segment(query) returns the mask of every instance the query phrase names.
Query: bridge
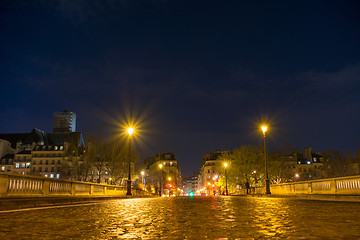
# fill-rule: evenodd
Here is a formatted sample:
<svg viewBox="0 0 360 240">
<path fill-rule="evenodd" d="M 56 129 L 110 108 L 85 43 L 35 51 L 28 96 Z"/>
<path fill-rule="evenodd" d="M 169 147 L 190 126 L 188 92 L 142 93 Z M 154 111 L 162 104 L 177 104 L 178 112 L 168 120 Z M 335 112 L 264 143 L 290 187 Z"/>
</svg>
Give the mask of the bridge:
<svg viewBox="0 0 360 240">
<path fill-rule="evenodd" d="M 260 188 L 255 189 L 257 197 L 238 196 L 200 197 L 156 197 L 146 198 L 147 194 L 141 190 L 135 188 L 133 198 L 126 198 L 126 188 L 102 184 L 86 183 L 62 180 L 10 174 L 0 174 L 0 194 L 2 200 L 28 199 L 32 201 L 39 199 L 89 199 L 82 204 L 52 205 L 28 208 L 4 210 L 0 212 L 1 225 L 0 236 L 6 239 L 138 239 L 297 239 L 360 239 L 360 202 L 324 201 L 316 201 L 296 198 L 290 196 L 340 196 L 350 198 L 359 195 L 359 186 L 360 176 L 271 185 L 272 196 L 263 195 Z"/>
</svg>

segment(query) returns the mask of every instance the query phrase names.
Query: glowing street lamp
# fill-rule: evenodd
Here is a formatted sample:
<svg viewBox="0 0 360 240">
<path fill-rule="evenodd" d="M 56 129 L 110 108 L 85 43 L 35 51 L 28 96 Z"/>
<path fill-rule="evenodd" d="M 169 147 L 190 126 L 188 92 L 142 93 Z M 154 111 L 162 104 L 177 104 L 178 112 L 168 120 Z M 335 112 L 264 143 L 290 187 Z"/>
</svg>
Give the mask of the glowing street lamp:
<svg viewBox="0 0 360 240">
<path fill-rule="evenodd" d="M 134 129 L 130 127 L 130 128 L 127 129 L 129 135 L 132 136 L 132 135 L 134 131 Z"/>
<path fill-rule="evenodd" d="M 132 135 L 134 131 L 134 129 L 130 127 L 130 128 L 127 129 L 127 131 L 129 135 L 129 151 L 128 162 L 129 166 L 128 173 L 127 188 L 127 192 L 126 195 L 132 195 L 131 178 L 131 147 Z"/>
<path fill-rule="evenodd" d="M 227 195 L 228 195 L 228 191 L 227 180 L 227 174 L 226 169 L 228 165 L 227 163 L 224 163 L 225 171 L 226 186 L 225 188 L 226 194 Z"/>
<path fill-rule="evenodd" d="M 270 190 L 270 186 L 268 177 L 267 160 L 266 151 L 267 153 L 266 148 L 266 136 L 267 126 L 262 126 L 261 128 L 263 133 L 264 139 L 264 151 L 265 167 L 265 176 L 266 174 L 265 183 L 265 194 L 271 194 Z"/>
</svg>

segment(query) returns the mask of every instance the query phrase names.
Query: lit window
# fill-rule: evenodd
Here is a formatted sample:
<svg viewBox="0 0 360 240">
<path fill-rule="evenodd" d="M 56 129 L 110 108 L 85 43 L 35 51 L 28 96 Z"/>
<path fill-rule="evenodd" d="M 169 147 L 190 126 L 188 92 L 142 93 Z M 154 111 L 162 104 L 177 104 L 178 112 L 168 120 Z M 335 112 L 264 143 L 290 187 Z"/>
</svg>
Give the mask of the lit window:
<svg viewBox="0 0 360 240">
<path fill-rule="evenodd" d="M 25 163 L 22 163 L 21 166 L 21 168 L 25 168 Z"/>
<path fill-rule="evenodd" d="M 174 165 L 173 164 L 173 162 L 170 162 L 170 166 Z"/>
<path fill-rule="evenodd" d="M 57 180 L 60 176 L 60 174 L 56 174 L 56 175 Z"/>
<path fill-rule="evenodd" d="M 307 161 L 307 164 L 310 164 L 310 161 Z"/>
<path fill-rule="evenodd" d="M 60 146 L 60 150 L 63 150 L 63 146 Z"/>
<path fill-rule="evenodd" d="M 48 177 L 48 175 L 46 174 L 43 176 Z"/>
<path fill-rule="evenodd" d="M 5 170 L 5 166 L 2 166 L 1 169 L 2 172 L 6 171 Z"/>
<path fill-rule="evenodd" d="M 56 146 L 55 145 L 54 150 L 58 150 L 58 146 Z"/>
<path fill-rule="evenodd" d="M 50 178 L 54 178 L 54 174 L 50 174 Z"/>
<path fill-rule="evenodd" d="M 16 163 L 15 166 L 15 168 L 19 168 L 19 163 Z"/>
</svg>

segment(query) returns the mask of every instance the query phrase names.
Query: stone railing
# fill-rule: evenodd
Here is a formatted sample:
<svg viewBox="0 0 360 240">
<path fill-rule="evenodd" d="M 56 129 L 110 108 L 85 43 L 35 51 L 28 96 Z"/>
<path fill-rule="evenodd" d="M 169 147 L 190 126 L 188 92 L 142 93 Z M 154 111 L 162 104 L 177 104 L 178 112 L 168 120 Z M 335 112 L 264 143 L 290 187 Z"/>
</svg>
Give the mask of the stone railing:
<svg viewBox="0 0 360 240">
<path fill-rule="evenodd" d="M 126 187 L 120 186 L 83 182 L 57 179 L 33 176 L 3 173 L 0 173 L 0 198 L 4 198 L 15 197 L 19 198 L 28 197 L 67 197 L 65 196 L 74 197 L 78 196 L 89 197 L 125 197 L 127 192 Z M 132 191 L 133 196 L 150 196 L 151 194 L 140 189 L 133 188 Z"/>
<path fill-rule="evenodd" d="M 327 194 L 360 195 L 360 176 L 351 176 L 349 177 L 331 178 L 307 181 L 295 182 L 290 183 L 274 184 L 270 185 L 271 194 L 285 195 L 288 194 Z M 263 187 L 258 187 L 249 189 L 249 194 L 265 194 L 265 187 L 261 186 Z M 233 194 L 246 194 L 246 189 L 241 189 Z"/>
<path fill-rule="evenodd" d="M 360 176 L 351 176 L 349 177 L 334 178 L 315 180 L 309 181 L 295 182 L 291 183 L 275 184 L 271 185 L 271 193 L 274 194 L 341 194 L 360 195 Z"/>
</svg>

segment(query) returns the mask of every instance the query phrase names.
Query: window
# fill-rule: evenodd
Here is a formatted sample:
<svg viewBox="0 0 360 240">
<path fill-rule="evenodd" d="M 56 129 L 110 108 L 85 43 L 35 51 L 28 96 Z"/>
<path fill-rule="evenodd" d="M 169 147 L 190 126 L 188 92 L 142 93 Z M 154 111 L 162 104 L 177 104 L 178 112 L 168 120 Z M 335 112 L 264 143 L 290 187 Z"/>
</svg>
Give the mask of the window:
<svg viewBox="0 0 360 240">
<path fill-rule="evenodd" d="M 15 166 L 15 168 L 19 168 L 19 163 L 16 163 Z"/>
<path fill-rule="evenodd" d="M 57 164 L 60 164 L 60 160 L 59 161 L 58 159 Z"/>
<path fill-rule="evenodd" d="M 25 168 L 25 163 L 22 163 L 21 166 L 21 168 Z"/>
<path fill-rule="evenodd" d="M 45 172 L 48 172 L 48 167 L 45 167 Z"/>
<path fill-rule="evenodd" d="M 174 165 L 173 164 L 173 162 L 170 162 L 170 166 Z"/>
<path fill-rule="evenodd" d="M 34 160 L 33 163 L 33 165 L 36 165 L 36 160 Z"/>
<path fill-rule="evenodd" d="M 1 172 L 4 172 L 5 170 L 5 166 L 2 166 L 1 168 Z"/>
<path fill-rule="evenodd" d="M 33 172 L 37 171 L 36 170 L 35 166 L 34 168 L 33 166 Z"/>
<path fill-rule="evenodd" d="M 50 174 L 50 178 L 54 178 L 54 174 Z"/>
<path fill-rule="evenodd" d="M 54 150 L 58 150 L 58 146 L 56 146 L 55 145 Z"/>
<path fill-rule="evenodd" d="M 60 150 L 62 151 L 63 150 L 63 146 L 60 146 Z"/>
<path fill-rule="evenodd" d="M 52 160 L 52 164 L 55 164 L 55 160 Z"/>
<path fill-rule="evenodd" d="M 39 172 L 42 172 L 42 167 L 39 167 Z"/>
<path fill-rule="evenodd" d="M 46 160 L 45 164 L 48 164 L 49 162 L 49 160 Z"/>
<path fill-rule="evenodd" d="M 54 167 L 51 167 L 51 172 L 54 172 Z"/>
<path fill-rule="evenodd" d="M 30 164 L 32 164 L 28 162 L 27 164 L 26 162 L 26 168 L 30 168 Z"/>
<path fill-rule="evenodd" d="M 39 164 L 43 164 L 43 160 L 40 160 Z"/>
<path fill-rule="evenodd" d="M 56 174 L 56 175 L 57 180 L 60 176 L 60 174 Z"/>
<path fill-rule="evenodd" d="M 12 171 L 11 170 L 11 167 L 9 165 L 7 171 L 8 172 Z"/>
</svg>

